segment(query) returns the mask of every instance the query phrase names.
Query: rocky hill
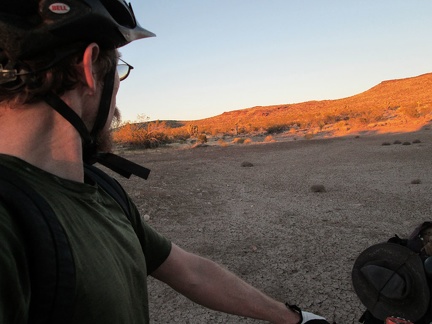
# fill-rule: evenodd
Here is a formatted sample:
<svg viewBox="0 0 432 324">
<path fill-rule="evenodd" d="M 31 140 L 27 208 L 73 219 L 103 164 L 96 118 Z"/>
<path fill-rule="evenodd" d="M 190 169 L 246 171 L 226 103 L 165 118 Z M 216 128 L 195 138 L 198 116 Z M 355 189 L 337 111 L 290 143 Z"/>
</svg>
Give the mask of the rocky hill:
<svg viewBox="0 0 432 324">
<path fill-rule="evenodd" d="M 335 100 L 312 101 L 301 103 L 267 106 L 260 106 L 227 112 L 217 116 L 201 120 L 182 122 L 183 125 L 197 125 L 199 132 L 211 133 L 226 132 L 245 133 L 262 130 L 287 131 L 302 130 L 308 132 L 329 132 L 336 133 L 372 130 L 383 132 L 400 129 L 414 130 L 428 124 L 432 116 L 432 72 L 415 77 L 385 81 L 362 93 L 346 98 Z"/>
<path fill-rule="evenodd" d="M 364 92 L 350 97 L 334 100 L 311 101 L 300 103 L 255 107 L 226 112 L 220 115 L 200 120 L 186 121 L 157 121 L 124 125 L 114 130 L 114 141 L 119 144 L 131 144 L 143 147 L 152 147 L 166 143 L 182 141 L 188 138 L 209 137 L 216 139 L 227 136 L 240 137 L 249 137 L 275 134 L 297 138 L 331 137 L 352 134 L 404 132 L 417 130 L 427 127 L 432 119 L 432 72 L 415 77 L 384 81 Z"/>
</svg>

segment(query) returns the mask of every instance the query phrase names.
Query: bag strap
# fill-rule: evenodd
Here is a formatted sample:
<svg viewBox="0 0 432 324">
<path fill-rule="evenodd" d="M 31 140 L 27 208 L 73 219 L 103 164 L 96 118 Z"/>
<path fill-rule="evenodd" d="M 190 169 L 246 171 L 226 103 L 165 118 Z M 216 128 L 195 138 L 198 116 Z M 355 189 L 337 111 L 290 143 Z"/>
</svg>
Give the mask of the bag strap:
<svg viewBox="0 0 432 324">
<path fill-rule="evenodd" d="M 29 309 L 29 318 L 28 323 L 34 324 L 45 323 L 70 323 L 74 302 L 76 281 L 74 260 L 66 233 L 49 204 L 25 181 L 7 167 L 0 166 L 0 199 L 15 217 L 22 231 L 25 242 L 30 274 L 31 288 L 31 299 Z"/>
<path fill-rule="evenodd" d="M 98 168 L 92 165 L 84 164 L 85 175 L 89 177 L 94 181 L 106 192 L 119 204 L 130 221 L 132 221 L 132 213 L 128 202 L 127 195 L 121 185 L 113 178 Z"/>
<path fill-rule="evenodd" d="M 139 214 L 134 217 L 125 191 L 118 181 L 113 178 L 98 168 L 92 165 L 84 164 L 85 175 L 92 179 L 106 192 L 118 203 L 123 210 L 131 224 L 139 240 L 143 253 L 145 253 L 144 249 L 145 243 L 145 234 L 143 226 L 141 224 L 141 220 Z"/>
</svg>

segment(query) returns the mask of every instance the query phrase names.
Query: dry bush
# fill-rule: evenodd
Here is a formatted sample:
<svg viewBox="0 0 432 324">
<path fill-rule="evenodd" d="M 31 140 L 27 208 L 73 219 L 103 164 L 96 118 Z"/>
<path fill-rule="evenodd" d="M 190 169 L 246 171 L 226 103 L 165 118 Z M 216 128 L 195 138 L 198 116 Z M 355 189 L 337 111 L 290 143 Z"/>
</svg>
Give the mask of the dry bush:
<svg viewBox="0 0 432 324">
<path fill-rule="evenodd" d="M 207 141 L 207 137 L 206 134 L 199 134 L 197 138 L 197 142 L 201 144 L 207 143 L 208 139 Z"/>
<path fill-rule="evenodd" d="M 169 136 L 169 137 L 173 139 L 173 141 L 185 141 L 191 137 L 190 133 L 185 129 L 183 128 L 168 128 L 163 131 Z"/>
<path fill-rule="evenodd" d="M 282 133 L 290 129 L 290 127 L 288 125 L 284 124 L 274 124 L 276 125 L 272 125 L 267 128 L 267 134 L 275 134 Z"/>
<path fill-rule="evenodd" d="M 244 138 L 234 138 L 232 142 L 236 144 L 243 144 L 245 140 Z"/>
<path fill-rule="evenodd" d="M 165 133 L 157 131 L 149 131 L 147 127 L 146 127 L 141 124 L 131 124 L 129 123 L 113 132 L 113 141 L 116 143 L 123 144 L 145 148 L 153 148 L 170 142 L 169 138 Z"/>
<path fill-rule="evenodd" d="M 250 138 L 248 138 L 244 140 L 244 144 L 247 144 L 252 143 L 252 139 Z"/>
<path fill-rule="evenodd" d="M 273 136 L 269 135 L 264 138 L 264 142 L 275 142 L 275 138 L 274 140 Z"/>
<path fill-rule="evenodd" d="M 229 144 L 222 139 L 220 139 L 219 138 L 218 143 L 221 147 L 227 147 Z"/>
<path fill-rule="evenodd" d="M 420 115 L 417 110 L 417 107 L 413 105 L 408 105 L 400 108 L 400 112 L 401 112 L 407 116 L 413 118 L 418 118 Z"/>
</svg>

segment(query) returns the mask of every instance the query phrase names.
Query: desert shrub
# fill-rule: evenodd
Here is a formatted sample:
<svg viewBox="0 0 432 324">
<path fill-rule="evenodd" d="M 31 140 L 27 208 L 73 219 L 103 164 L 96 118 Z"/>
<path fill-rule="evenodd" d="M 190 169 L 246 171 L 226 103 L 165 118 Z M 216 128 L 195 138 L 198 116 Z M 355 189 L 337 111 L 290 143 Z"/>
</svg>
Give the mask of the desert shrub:
<svg viewBox="0 0 432 324">
<path fill-rule="evenodd" d="M 317 125 L 321 131 L 322 131 L 324 127 L 326 124 L 324 121 L 320 120 L 318 122 L 317 120 Z"/>
<path fill-rule="evenodd" d="M 304 138 L 308 140 L 313 138 L 314 136 L 314 134 L 310 133 L 308 133 L 304 135 Z"/>
<path fill-rule="evenodd" d="M 396 140 L 392 143 L 395 144 L 400 144 L 403 143 L 399 140 Z"/>
<path fill-rule="evenodd" d="M 187 129 L 184 127 L 180 127 L 182 128 L 177 128 L 165 129 L 164 132 L 165 133 L 169 136 L 175 140 L 182 141 L 184 141 L 190 138 L 191 136 Z"/>
<path fill-rule="evenodd" d="M 191 137 L 188 135 L 178 134 L 176 135 L 171 136 L 173 142 L 184 142 Z"/>
<path fill-rule="evenodd" d="M 273 142 L 276 140 L 272 137 L 274 136 L 269 135 L 264 138 L 264 142 Z"/>
<path fill-rule="evenodd" d="M 341 120 L 340 116 L 335 115 L 331 114 L 324 116 L 322 122 L 325 124 L 333 124 Z"/>
<path fill-rule="evenodd" d="M 382 145 L 384 146 L 388 146 L 392 144 L 388 142 L 387 142 L 383 142 Z"/>
<path fill-rule="evenodd" d="M 370 120 L 368 118 L 364 117 L 360 117 L 355 120 L 357 120 L 359 124 L 369 124 Z"/>
<path fill-rule="evenodd" d="M 412 118 L 416 118 L 419 117 L 419 114 L 416 107 L 413 105 L 409 106 L 404 106 L 400 108 L 400 111 L 407 116 Z"/>
<path fill-rule="evenodd" d="M 245 140 L 244 138 L 234 138 L 233 141 L 233 143 L 239 144 L 243 144 Z"/>
<path fill-rule="evenodd" d="M 217 137 L 219 133 L 220 135 L 220 130 L 217 128 L 215 128 L 211 130 L 211 135 L 215 137 L 216 135 Z"/>
<path fill-rule="evenodd" d="M 418 139 L 415 139 L 412 143 L 417 144 L 422 142 Z"/>
<path fill-rule="evenodd" d="M 200 144 L 207 143 L 207 138 L 206 134 L 199 134 L 197 138 L 197 142 L 202 143 Z"/>
<path fill-rule="evenodd" d="M 119 128 L 113 132 L 113 137 L 114 143 L 119 144 L 124 144 L 137 147 L 144 148 L 152 148 L 160 146 L 160 145 L 169 143 L 170 141 L 169 137 L 163 132 L 158 132 L 148 131 L 148 128 L 140 124 L 133 124 L 129 123 Z"/>
<path fill-rule="evenodd" d="M 144 131 L 141 135 L 141 133 L 134 134 L 134 139 L 132 143 L 133 145 L 138 146 L 144 148 L 153 148 L 158 147 L 163 144 L 166 144 L 170 142 L 166 134 L 157 132 L 158 133 L 144 133 Z"/>
<path fill-rule="evenodd" d="M 224 139 L 219 139 L 218 142 L 219 145 L 223 147 L 229 146 L 228 145 L 228 143 L 223 140 Z"/>
<path fill-rule="evenodd" d="M 411 143 L 407 141 L 408 142 L 403 142 L 402 145 L 411 145 Z"/>
<path fill-rule="evenodd" d="M 345 121 L 341 120 L 343 121 L 338 121 L 335 125 L 336 128 L 338 129 L 342 129 L 346 127 L 347 125 L 346 121 Z"/>
<path fill-rule="evenodd" d="M 289 126 L 284 124 L 276 124 L 278 125 L 273 125 L 268 127 L 266 131 L 268 135 L 269 134 L 276 134 L 281 133 L 287 130 L 289 130 Z"/>
<path fill-rule="evenodd" d="M 431 113 L 432 112 L 431 110 L 432 106 L 428 104 L 424 104 L 426 105 L 419 105 L 419 107 L 417 107 L 418 114 L 421 116 L 424 116 Z"/>
<path fill-rule="evenodd" d="M 411 182 L 411 184 L 421 184 L 421 180 L 419 179 L 413 179 Z"/>
<path fill-rule="evenodd" d="M 239 134 L 246 134 L 247 132 L 246 127 L 242 126 L 241 127 L 237 127 L 236 129 L 236 133 Z"/>
<path fill-rule="evenodd" d="M 247 144 L 252 143 L 252 139 L 251 138 L 247 138 L 244 140 L 244 144 Z"/>
</svg>

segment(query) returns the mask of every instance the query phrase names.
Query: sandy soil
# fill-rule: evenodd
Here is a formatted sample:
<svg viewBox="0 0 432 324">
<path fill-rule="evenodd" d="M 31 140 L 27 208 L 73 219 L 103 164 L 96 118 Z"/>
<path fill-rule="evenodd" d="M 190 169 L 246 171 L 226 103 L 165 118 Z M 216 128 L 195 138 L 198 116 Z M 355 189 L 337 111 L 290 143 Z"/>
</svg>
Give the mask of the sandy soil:
<svg viewBox="0 0 432 324">
<path fill-rule="evenodd" d="M 430 220 L 432 201 L 432 131 L 425 130 L 414 133 L 337 138 L 240 145 L 150 150 L 144 152 L 126 153 L 127 157 L 152 169 L 149 180 L 145 181 L 136 178 L 121 180 L 151 225 L 182 247 L 218 262 L 273 297 L 296 304 L 306 310 L 320 314 L 337 323 L 356 323 L 364 308 L 353 291 L 350 277 L 353 263 L 359 253 L 372 244 L 384 241 L 395 234 L 406 237 L 419 222 Z M 150 278 L 150 293 L 151 315 L 154 323 L 258 323 L 253 320 L 215 312 L 196 305 Z M 422 143 L 407 145 L 393 144 L 395 140 L 411 142 L 418 138 Z M 312 185 L 324 185 L 326 192 L 312 192 Z M 253 166 L 242 166 L 242 162 L 250 162 Z M 417 185 L 412 180 L 421 180 Z M 385 141 L 392 145 L 382 145 Z"/>
</svg>

